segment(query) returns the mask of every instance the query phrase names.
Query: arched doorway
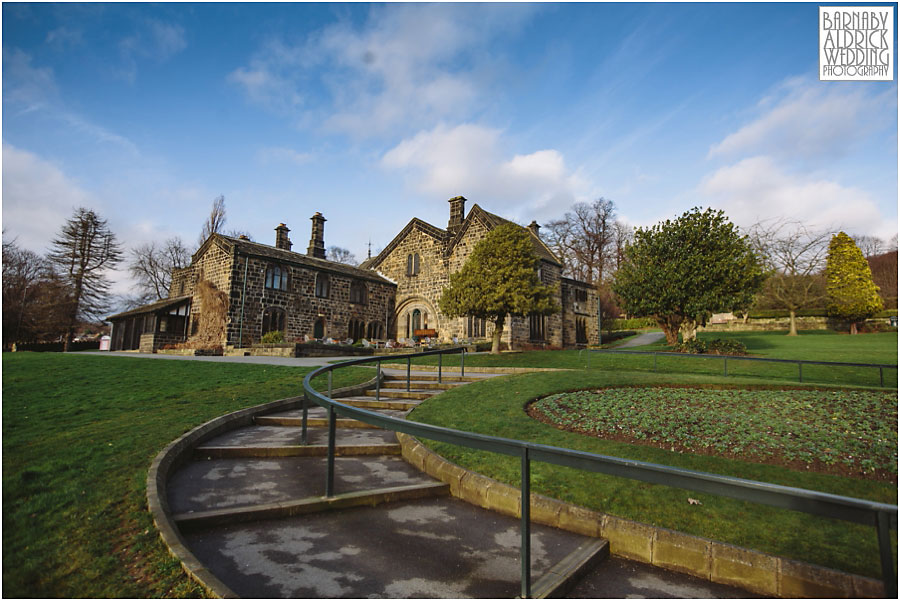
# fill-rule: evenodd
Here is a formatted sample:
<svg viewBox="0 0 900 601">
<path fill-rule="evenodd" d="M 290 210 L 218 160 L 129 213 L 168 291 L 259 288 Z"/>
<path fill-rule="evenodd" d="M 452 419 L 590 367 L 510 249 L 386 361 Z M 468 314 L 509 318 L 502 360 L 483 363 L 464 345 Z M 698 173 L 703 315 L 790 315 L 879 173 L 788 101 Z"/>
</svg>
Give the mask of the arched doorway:
<svg viewBox="0 0 900 601">
<path fill-rule="evenodd" d="M 319 317 L 314 323 L 313 334 L 313 338 L 320 339 L 324 338 L 325 332 L 325 317 Z"/>
</svg>

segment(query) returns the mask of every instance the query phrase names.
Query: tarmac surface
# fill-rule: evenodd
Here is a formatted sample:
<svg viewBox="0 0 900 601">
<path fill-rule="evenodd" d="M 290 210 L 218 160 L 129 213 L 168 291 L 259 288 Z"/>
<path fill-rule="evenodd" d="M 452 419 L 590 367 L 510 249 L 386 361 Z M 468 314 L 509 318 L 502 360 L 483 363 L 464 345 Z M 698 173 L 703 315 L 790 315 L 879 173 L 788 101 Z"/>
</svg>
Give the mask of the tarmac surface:
<svg viewBox="0 0 900 601">
<path fill-rule="evenodd" d="M 308 445 L 301 445 L 298 409 L 260 417 L 254 425 L 239 427 L 200 444 L 193 457 L 170 475 L 167 485 L 169 511 L 192 554 L 238 596 L 260 598 L 508 598 L 520 595 L 520 520 L 477 507 L 450 496 L 447 488 L 398 457 L 394 433 L 371 428 L 337 427 L 334 490 L 339 497 L 391 491 L 417 491 L 417 498 L 402 498 L 388 503 L 365 502 L 360 506 L 300 513 L 274 519 L 265 511 L 287 505 L 319 501 L 325 498 L 326 457 L 322 456 L 291 456 L 295 449 L 316 450 L 327 444 L 327 427 L 309 426 Z M 749 598 L 749 592 L 613 556 L 597 563 L 565 596 L 572 598 Z M 560 572 L 560 561 L 594 544 L 598 540 L 533 523 L 531 537 L 533 584 L 549 572 Z M 333 357 L 297 359 L 270 357 L 193 357 L 103 352 L 107 356 L 304 366 L 321 365 L 340 359 Z M 427 373 L 413 372 L 411 389 L 426 397 L 440 393 Z M 401 376 L 405 392 L 405 370 L 384 370 L 394 385 Z M 309 409 L 309 419 L 324 417 L 325 411 L 318 407 Z M 400 417 L 407 412 L 384 408 L 384 412 Z M 355 398 L 378 402 L 372 396 Z M 210 515 L 218 516 L 214 521 L 203 521 Z M 476 380 L 492 376 L 478 373 Z"/>
</svg>

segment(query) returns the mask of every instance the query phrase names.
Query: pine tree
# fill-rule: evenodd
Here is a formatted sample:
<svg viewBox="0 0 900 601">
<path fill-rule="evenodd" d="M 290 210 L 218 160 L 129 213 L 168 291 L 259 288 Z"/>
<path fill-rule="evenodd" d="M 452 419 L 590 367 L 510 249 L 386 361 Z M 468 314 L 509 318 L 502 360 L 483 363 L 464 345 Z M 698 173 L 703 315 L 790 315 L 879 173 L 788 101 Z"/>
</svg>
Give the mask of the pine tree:
<svg viewBox="0 0 900 601">
<path fill-rule="evenodd" d="M 57 237 L 52 242 L 52 249 L 48 256 L 69 289 L 67 304 L 67 331 L 64 343 L 64 351 L 68 351 L 79 319 L 98 319 L 109 306 L 107 294 L 109 285 L 105 272 L 121 261 L 122 253 L 114 234 L 109 230 L 106 220 L 100 218 L 93 210 L 78 208 L 72 217 L 65 223 Z"/>
<path fill-rule="evenodd" d="M 514 224 L 503 224 L 490 232 L 475 245 L 472 252 L 460 270 L 450 276 L 450 285 L 444 290 L 439 303 L 441 311 L 450 317 L 472 316 L 492 321 L 495 325 L 492 342 L 492 353 L 498 353 L 506 315 L 523 316 L 534 314 L 549 314 L 560 310 L 554 299 L 553 287 L 541 284 L 537 271 L 541 262 L 534 253 L 529 233 L 521 227 Z"/>
<path fill-rule="evenodd" d="M 847 234 L 840 232 L 832 237 L 829 247 L 826 271 L 826 290 L 829 298 L 827 307 L 828 315 L 850 321 L 850 334 L 857 334 L 857 324 L 872 316 L 882 309 L 883 303 L 878 293 L 880 289 L 874 284 L 870 268 L 861 251 Z"/>
</svg>

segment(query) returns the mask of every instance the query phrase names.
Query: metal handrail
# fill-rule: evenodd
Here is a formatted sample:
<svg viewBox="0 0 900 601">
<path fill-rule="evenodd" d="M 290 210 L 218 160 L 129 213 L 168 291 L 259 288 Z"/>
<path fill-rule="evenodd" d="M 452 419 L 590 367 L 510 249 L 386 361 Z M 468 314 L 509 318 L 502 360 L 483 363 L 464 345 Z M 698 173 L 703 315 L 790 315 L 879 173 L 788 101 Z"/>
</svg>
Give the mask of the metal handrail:
<svg viewBox="0 0 900 601">
<path fill-rule="evenodd" d="M 898 507 L 895 505 L 662 465 L 463 431 L 410 421 L 343 404 L 330 398 L 333 369 L 377 362 L 376 383 L 381 381 L 381 357 L 367 357 L 321 367 L 308 374 L 303 381 L 306 398 L 327 409 L 329 422 L 328 465 L 326 480 L 326 496 L 334 496 L 334 464 L 336 416 L 348 417 L 379 427 L 420 437 L 485 451 L 521 457 L 521 557 L 522 575 L 521 596 L 526 598 L 531 596 L 530 555 L 530 464 L 532 460 L 733 498 L 876 527 L 885 592 L 888 598 L 896 596 L 897 589 L 891 545 L 890 530 L 897 529 Z M 407 386 L 410 378 L 409 366 L 413 357 L 461 353 L 461 373 L 464 364 L 465 348 L 451 348 L 407 355 Z M 312 389 L 311 380 L 324 373 L 328 373 L 328 397 Z M 303 404 L 305 423 L 307 408 Z"/>
<path fill-rule="evenodd" d="M 884 369 L 899 369 L 897 364 L 884 364 L 816 361 L 810 360 L 768 358 L 764 357 L 752 357 L 736 355 L 728 355 L 683 353 L 662 351 L 634 351 L 614 349 L 592 349 L 588 351 L 593 353 L 612 354 L 654 355 L 654 372 L 656 369 L 655 356 L 667 356 L 687 358 L 707 358 L 724 360 L 724 375 L 728 376 L 727 363 L 729 359 L 737 361 L 754 361 L 797 364 L 799 372 L 799 381 L 803 382 L 802 365 L 823 365 L 841 367 L 859 367 L 878 368 L 880 376 L 880 386 L 884 388 Z"/>
</svg>

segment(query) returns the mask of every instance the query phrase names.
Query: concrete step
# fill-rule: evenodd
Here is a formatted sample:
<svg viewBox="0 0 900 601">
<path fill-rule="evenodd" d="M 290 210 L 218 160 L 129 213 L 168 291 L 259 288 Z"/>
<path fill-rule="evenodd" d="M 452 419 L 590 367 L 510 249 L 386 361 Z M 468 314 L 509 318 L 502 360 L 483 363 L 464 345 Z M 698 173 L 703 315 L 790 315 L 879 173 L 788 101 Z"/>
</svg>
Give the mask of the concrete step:
<svg viewBox="0 0 900 601">
<path fill-rule="evenodd" d="M 426 400 L 439 393 L 441 391 L 425 391 L 417 392 L 413 391 L 409 392 L 403 390 L 381 389 L 378 395 L 382 398 L 406 399 L 421 400 Z M 374 398 L 377 392 L 373 389 L 367 391 L 365 396 Z M 346 398 L 360 398 L 358 397 L 345 397 L 345 398 L 335 399 L 340 402 L 345 402 Z"/>
<path fill-rule="evenodd" d="M 429 390 L 449 390 L 458 387 L 464 383 L 441 383 L 426 381 L 417 381 L 413 379 L 410 382 L 410 389 L 414 391 Z M 405 378 L 401 381 L 386 381 L 382 383 L 382 392 L 386 389 L 395 389 L 406 390 L 406 383 Z"/>
<path fill-rule="evenodd" d="M 218 458 L 261 458 L 284 457 L 327 457 L 328 445 L 283 445 L 281 446 L 203 446 L 195 448 L 195 458 L 199 460 Z M 335 445 L 335 456 L 344 457 L 372 455 L 401 455 L 401 449 L 400 444 L 387 444 Z"/>
<path fill-rule="evenodd" d="M 255 422 L 260 425 L 267 425 L 293 427 L 302 427 L 302 417 L 283 417 L 261 416 L 254 419 Z M 357 420 L 342 418 L 336 420 L 336 428 L 376 429 L 377 427 Z M 328 419 L 324 417 L 309 417 L 307 423 L 308 428 L 317 427 L 328 427 Z"/>
<path fill-rule="evenodd" d="M 451 375 L 443 374 L 441 378 L 441 382 L 457 382 L 464 383 L 480 381 L 485 377 Z M 438 377 L 436 373 L 432 374 L 412 371 L 411 376 L 412 381 L 438 381 Z M 384 381 L 394 381 L 399 380 L 406 381 L 406 375 L 390 374 L 385 374 Z"/>
<path fill-rule="evenodd" d="M 412 401 L 390 401 L 384 400 L 378 401 L 373 398 L 359 397 L 351 397 L 349 398 L 341 399 L 341 402 L 347 405 L 355 407 L 371 409 L 409 410 L 414 408 L 420 403 Z"/>
</svg>

